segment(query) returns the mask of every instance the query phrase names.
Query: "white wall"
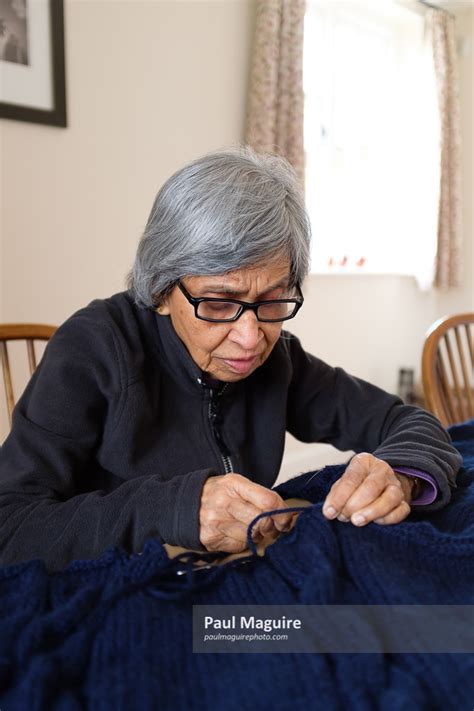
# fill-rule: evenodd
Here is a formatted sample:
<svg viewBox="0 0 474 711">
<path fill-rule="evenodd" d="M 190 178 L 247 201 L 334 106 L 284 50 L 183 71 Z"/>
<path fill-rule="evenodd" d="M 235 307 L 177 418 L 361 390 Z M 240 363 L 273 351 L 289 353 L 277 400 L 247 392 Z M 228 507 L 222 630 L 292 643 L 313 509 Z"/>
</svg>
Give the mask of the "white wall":
<svg viewBox="0 0 474 711">
<path fill-rule="evenodd" d="M 244 140 L 245 103 L 256 0 L 65 0 L 67 81 L 69 128 L 61 129 L 5 120 L 0 121 L 1 174 L 0 321 L 37 321 L 59 323 L 89 300 L 121 290 L 154 196 L 161 183 L 173 170 L 200 153 Z M 472 117 L 472 43 L 470 53 L 461 57 L 464 196 L 464 249 L 465 271 L 463 286 L 450 293 L 420 293 L 412 280 L 398 277 L 346 276 L 309 277 L 306 287 L 306 305 L 291 327 L 309 349 L 325 359 L 393 391 L 399 366 L 419 366 L 424 333 L 429 324 L 445 313 L 474 308 L 473 278 L 472 169 L 473 162 Z M 472 41 L 472 3 L 466 3 L 459 14 L 459 30 Z M 291 444 L 287 460 L 292 468 L 302 452 Z"/>
</svg>

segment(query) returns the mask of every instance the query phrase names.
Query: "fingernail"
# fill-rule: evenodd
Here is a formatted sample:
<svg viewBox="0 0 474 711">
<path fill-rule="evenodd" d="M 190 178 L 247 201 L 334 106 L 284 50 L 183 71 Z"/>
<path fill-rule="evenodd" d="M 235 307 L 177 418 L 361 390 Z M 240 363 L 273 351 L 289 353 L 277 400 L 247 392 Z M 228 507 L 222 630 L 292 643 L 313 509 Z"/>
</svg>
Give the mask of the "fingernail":
<svg viewBox="0 0 474 711">
<path fill-rule="evenodd" d="M 384 522 L 384 518 L 382 517 L 375 519 L 374 522 L 379 524 L 383 524 Z"/>
<path fill-rule="evenodd" d="M 336 518 L 340 521 L 343 522 L 347 522 L 350 520 L 345 515 L 341 514 Z"/>
<path fill-rule="evenodd" d="M 337 512 L 333 506 L 328 506 L 324 508 L 324 514 L 329 518 L 334 518 L 337 514 Z"/>
<path fill-rule="evenodd" d="M 357 514 L 352 518 L 352 522 L 356 525 L 361 525 L 365 523 L 366 522 L 366 518 L 362 515 L 361 514 Z"/>
</svg>

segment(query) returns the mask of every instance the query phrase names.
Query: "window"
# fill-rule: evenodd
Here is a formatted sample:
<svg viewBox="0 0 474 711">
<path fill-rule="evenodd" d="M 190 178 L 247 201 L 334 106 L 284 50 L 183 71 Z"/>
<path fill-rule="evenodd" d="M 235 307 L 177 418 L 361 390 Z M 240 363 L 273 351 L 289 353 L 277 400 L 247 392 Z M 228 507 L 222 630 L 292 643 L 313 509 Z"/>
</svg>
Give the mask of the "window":
<svg viewBox="0 0 474 711">
<path fill-rule="evenodd" d="M 313 231 L 312 271 L 320 273 L 385 273 L 414 275 L 422 287 L 432 282 L 436 249 L 439 185 L 439 125 L 435 79 L 430 46 L 423 16 L 390 0 L 351 0 L 309 0 L 305 23 L 304 67 L 306 177 L 306 195 Z"/>
</svg>

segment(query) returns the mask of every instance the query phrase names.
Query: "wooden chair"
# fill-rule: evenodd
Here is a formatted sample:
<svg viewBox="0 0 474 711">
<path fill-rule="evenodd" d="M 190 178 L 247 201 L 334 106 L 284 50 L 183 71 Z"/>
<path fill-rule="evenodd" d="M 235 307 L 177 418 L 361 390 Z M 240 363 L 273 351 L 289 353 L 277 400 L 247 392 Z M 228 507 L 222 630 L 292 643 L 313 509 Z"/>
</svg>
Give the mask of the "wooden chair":
<svg viewBox="0 0 474 711">
<path fill-rule="evenodd" d="M 7 344 L 10 341 L 14 341 L 25 340 L 27 349 L 30 375 L 32 375 L 37 365 L 37 361 L 35 349 L 35 341 L 45 341 L 49 340 L 56 330 L 55 326 L 39 324 L 0 324 L 0 357 L 2 364 L 3 376 L 8 415 L 10 426 L 12 419 L 12 413 L 15 402 L 12 379 Z"/>
<path fill-rule="evenodd" d="M 434 323 L 428 332 L 423 349 L 422 362 L 422 377 L 427 409 L 431 410 L 440 420 L 445 427 L 474 417 L 474 313 L 466 313 L 443 318 Z"/>
</svg>

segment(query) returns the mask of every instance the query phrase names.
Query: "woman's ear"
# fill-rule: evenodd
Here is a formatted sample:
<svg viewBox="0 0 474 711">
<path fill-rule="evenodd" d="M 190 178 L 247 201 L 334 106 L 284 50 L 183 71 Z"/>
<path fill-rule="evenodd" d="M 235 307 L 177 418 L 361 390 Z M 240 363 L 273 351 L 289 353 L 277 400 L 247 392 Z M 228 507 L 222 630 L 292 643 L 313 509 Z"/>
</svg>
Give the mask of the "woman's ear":
<svg viewBox="0 0 474 711">
<path fill-rule="evenodd" d="M 172 302 L 174 298 L 175 288 L 173 284 L 172 286 L 160 294 L 156 294 L 155 297 L 158 303 L 154 310 L 160 315 L 171 315 L 172 306 Z"/>
<path fill-rule="evenodd" d="M 168 315 L 170 314 L 170 310 L 168 302 L 168 297 L 165 297 L 161 303 L 155 308 L 156 312 L 160 315 Z"/>
</svg>

